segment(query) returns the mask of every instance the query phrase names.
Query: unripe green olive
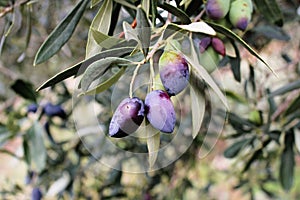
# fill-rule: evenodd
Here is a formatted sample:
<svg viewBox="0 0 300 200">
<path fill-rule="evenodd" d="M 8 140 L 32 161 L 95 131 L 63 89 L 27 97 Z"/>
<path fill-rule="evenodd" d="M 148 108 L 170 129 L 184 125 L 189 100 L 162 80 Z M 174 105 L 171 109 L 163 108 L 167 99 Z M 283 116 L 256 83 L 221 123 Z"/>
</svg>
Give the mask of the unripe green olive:
<svg viewBox="0 0 300 200">
<path fill-rule="evenodd" d="M 251 20 L 252 10 L 253 12 L 253 6 L 251 0 L 233 0 L 230 7 L 229 16 L 230 22 L 231 22 L 233 26 L 239 29 L 244 31 L 247 27 Z"/>
<path fill-rule="evenodd" d="M 202 54 L 201 52 L 199 56 L 200 64 L 209 72 L 207 73 L 211 73 L 217 68 L 219 61 L 219 56 L 215 51 L 212 46 L 209 46 Z"/>
</svg>

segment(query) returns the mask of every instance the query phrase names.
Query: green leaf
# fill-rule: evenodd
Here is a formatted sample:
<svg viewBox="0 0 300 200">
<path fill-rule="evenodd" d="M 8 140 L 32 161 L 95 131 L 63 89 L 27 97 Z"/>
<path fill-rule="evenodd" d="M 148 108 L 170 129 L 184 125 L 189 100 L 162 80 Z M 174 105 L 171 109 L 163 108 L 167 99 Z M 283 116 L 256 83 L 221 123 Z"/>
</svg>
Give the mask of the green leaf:
<svg viewBox="0 0 300 200">
<path fill-rule="evenodd" d="M 268 38 L 272 39 L 276 39 L 284 41 L 288 41 L 290 40 L 290 36 L 286 33 L 285 33 L 283 29 L 279 27 L 267 25 L 263 24 L 265 25 L 258 26 L 252 29 L 254 31 L 257 33 L 261 34 Z"/>
<path fill-rule="evenodd" d="M 158 0 L 151 0 L 151 7 L 152 21 L 153 26 L 155 27 L 156 23 L 157 13 L 157 6 Z"/>
<path fill-rule="evenodd" d="M 285 110 L 284 116 L 286 116 L 298 110 L 299 110 L 300 106 L 300 96 L 298 96 L 289 106 L 286 111 Z"/>
<path fill-rule="evenodd" d="M 125 55 L 130 53 L 134 48 L 132 47 L 124 47 L 120 48 L 112 49 L 101 52 L 98 54 L 92 57 L 78 63 L 58 73 L 48 80 L 41 85 L 37 90 L 38 91 L 54 85 L 72 76 L 81 75 L 87 68 L 90 65 L 96 61 L 104 58 L 113 56 L 122 57 Z"/>
<path fill-rule="evenodd" d="M 137 30 L 132 28 L 130 24 L 128 22 L 124 21 L 123 24 L 123 28 L 125 36 L 125 38 L 127 41 L 132 40 L 138 41 L 139 42 L 137 31 Z"/>
<path fill-rule="evenodd" d="M 229 57 L 230 59 L 230 63 L 231 69 L 233 73 L 234 77 L 236 81 L 241 82 L 241 78 L 240 65 L 241 60 L 238 48 L 237 47 L 233 40 L 231 40 L 231 43 L 235 51 L 236 57 Z"/>
<path fill-rule="evenodd" d="M 284 190 L 289 191 L 293 185 L 294 179 L 294 173 L 295 161 L 293 148 L 294 140 L 294 134 L 291 133 L 291 132 L 287 132 L 285 136 L 285 146 L 283 151 L 281 155 L 280 169 L 279 178 L 281 184 Z"/>
<path fill-rule="evenodd" d="M 145 57 L 147 56 L 150 44 L 151 30 L 150 24 L 144 10 L 140 8 L 138 8 L 137 13 L 137 18 L 136 16 L 137 22 L 137 28 L 136 26 L 137 36 L 138 37 L 141 47 L 142 47 L 142 51 Z"/>
<path fill-rule="evenodd" d="M 277 76 L 277 75 L 274 71 L 258 53 L 248 45 L 245 41 L 232 31 L 228 29 L 227 28 L 215 23 L 211 22 L 207 22 L 208 24 L 209 25 L 217 31 L 238 42 L 246 48 L 250 53 L 256 57 L 266 65 L 270 70 L 274 74 Z"/>
<path fill-rule="evenodd" d="M 1 125 L 0 128 L 0 147 L 4 147 L 3 146 L 8 140 L 9 139 L 13 136 L 12 135 L 8 129 L 4 126 Z"/>
<path fill-rule="evenodd" d="M 247 103 L 246 99 L 242 96 L 234 92 L 229 90 L 225 90 L 225 94 L 227 98 L 230 98 L 235 101 L 241 103 L 245 104 Z"/>
<path fill-rule="evenodd" d="M 41 46 L 38 51 L 35 57 L 34 64 L 35 65 L 39 64 L 47 60 L 53 56 L 69 39 L 72 35 L 77 25 L 83 14 L 86 7 L 89 2 L 89 0 L 81 0 L 74 8 L 60 23 L 51 33 Z"/>
<path fill-rule="evenodd" d="M 217 95 L 223 103 L 227 109 L 229 108 L 227 102 L 226 98 L 218 86 L 214 81 L 207 71 L 205 69 L 199 62 L 199 60 L 195 50 L 194 45 L 191 45 L 191 56 L 185 55 L 179 50 L 184 56 L 185 58 L 191 66 L 191 71 L 193 71 L 194 75 L 201 79 L 205 79 L 204 80 L 212 89 Z M 192 40 L 191 43 L 192 44 L 193 44 Z"/>
<path fill-rule="evenodd" d="M 159 131 L 153 127 L 151 126 L 153 125 L 148 124 L 146 128 L 147 136 L 147 145 L 149 156 L 149 169 L 152 169 L 157 159 L 158 154 L 159 150 L 160 142 L 160 131 Z"/>
<path fill-rule="evenodd" d="M 179 18 L 183 24 L 190 24 L 191 22 L 190 18 L 189 17 L 185 12 L 180 9 L 173 6 L 165 2 L 161 3 L 158 3 L 158 7 L 159 7 L 171 13 Z"/>
<path fill-rule="evenodd" d="M 269 22 L 275 24 L 279 26 L 282 26 L 283 24 L 283 15 L 276 1 L 277 0 L 254 0 L 255 5 L 256 4 L 259 11 Z"/>
<path fill-rule="evenodd" d="M 234 143 L 230 146 L 224 151 L 224 156 L 227 158 L 233 158 L 237 156 L 240 151 L 244 148 L 245 148 L 246 145 L 250 144 L 253 140 L 253 138 L 248 138 L 244 139 L 240 141 L 238 141 Z"/>
<path fill-rule="evenodd" d="M 80 96 L 83 95 L 91 95 L 98 94 L 108 89 L 109 88 L 118 81 L 123 74 L 124 74 L 126 67 L 122 67 L 120 70 L 111 77 L 103 82 L 99 84 L 99 85 L 92 89 L 80 94 Z"/>
<path fill-rule="evenodd" d="M 201 92 L 196 88 L 191 87 L 190 90 L 191 103 L 192 121 L 192 134 L 193 138 L 195 138 L 200 130 L 204 117 L 205 111 L 205 103 L 204 90 L 203 93 L 199 93 Z"/>
<path fill-rule="evenodd" d="M 294 130 L 295 145 L 298 152 L 300 153 L 300 130 L 297 128 L 292 129 Z"/>
<path fill-rule="evenodd" d="M 99 52 L 100 52 L 102 48 L 98 45 L 92 36 L 92 29 L 96 30 L 105 34 L 108 34 L 111 22 L 111 19 L 113 7 L 113 1 L 111 0 L 104 0 L 103 4 L 94 18 L 91 24 L 90 29 L 88 35 L 88 39 L 86 49 L 86 58 L 89 58 L 95 55 Z"/>
<path fill-rule="evenodd" d="M 286 93 L 300 88 L 300 80 L 298 80 L 287 84 L 283 86 L 278 89 L 277 89 L 269 94 L 269 97 L 272 97 L 285 94 Z"/>
<path fill-rule="evenodd" d="M 150 0 L 142 0 L 142 4 L 141 2 L 142 7 L 145 12 L 147 19 L 149 17 L 150 7 Z"/>
<path fill-rule="evenodd" d="M 120 4 L 131 9 L 135 10 L 138 8 L 136 6 L 126 1 L 122 0 L 114 0 L 115 2 Z"/>
<path fill-rule="evenodd" d="M 183 25 L 169 24 L 170 25 L 177 26 L 182 29 L 186 30 L 190 32 L 201 33 L 214 36 L 216 35 L 216 33 L 214 29 L 206 23 L 202 21 L 198 22 L 194 22 L 187 25 Z"/>
<path fill-rule="evenodd" d="M 38 172 L 40 172 L 45 168 L 46 164 L 46 159 L 47 155 L 46 150 L 44 143 L 43 136 L 43 128 L 38 122 L 34 122 L 33 126 L 27 131 L 26 135 L 29 149 L 30 155 L 31 164 L 33 168 L 34 169 Z"/>
<path fill-rule="evenodd" d="M 114 46 L 117 45 L 117 44 L 122 42 L 124 40 L 115 37 L 109 36 L 103 33 L 92 28 L 91 29 L 91 30 L 93 37 L 97 44 L 104 48 L 109 49 Z"/>
<path fill-rule="evenodd" d="M 11 86 L 12 90 L 18 94 L 19 95 L 26 99 L 30 100 L 34 102 L 36 102 L 36 97 L 37 95 L 33 88 L 33 85 L 30 83 L 20 79 L 17 79 Z"/>
<path fill-rule="evenodd" d="M 91 8 L 92 8 L 96 5 L 102 1 L 103 0 L 91 0 Z"/>
<path fill-rule="evenodd" d="M 81 87 L 84 92 L 86 92 L 93 81 L 103 75 L 109 67 L 113 64 L 121 64 L 130 63 L 131 61 L 127 59 L 115 57 L 108 57 L 97 61 L 93 63 L 88 67 L 84 73 L 82 78 L 81 79 Z"/>
</svg>

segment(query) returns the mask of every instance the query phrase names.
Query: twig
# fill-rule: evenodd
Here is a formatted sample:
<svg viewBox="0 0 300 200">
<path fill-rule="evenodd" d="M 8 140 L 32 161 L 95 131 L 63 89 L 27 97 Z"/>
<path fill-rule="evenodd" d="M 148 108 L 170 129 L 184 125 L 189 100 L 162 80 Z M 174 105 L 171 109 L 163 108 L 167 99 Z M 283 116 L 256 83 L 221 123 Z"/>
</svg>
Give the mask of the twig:
<svg viewBox="0 0 300 200">
<path fill-rule="evenodd" d="M 12 12 L 14 9 L 15 8 L 23 5 L 29 2 L 31 0 L 23 0 L 25 1 L 21 1 L 8 7 L 5 7 L 0 14 L 0 18 L 4 16 L 8 13 Z"/>
<path fill-rule="evenodd" d="M 292 92 L 291 93 L 286 99 L 285 102 L 281 104 L 278 108 L 273 114 L 271 118 L 273 122 L 280 114 L 281 114 L 286 111 L 290 104 L 294 99 L 296 97 L 299 95 L 299 90 L 296 90 Z"/>
<path fill-rule="evenodd" d="M 195 22 L 199 21 L 205 12 L 205 7 L 194 19 Z"/>
</svg>

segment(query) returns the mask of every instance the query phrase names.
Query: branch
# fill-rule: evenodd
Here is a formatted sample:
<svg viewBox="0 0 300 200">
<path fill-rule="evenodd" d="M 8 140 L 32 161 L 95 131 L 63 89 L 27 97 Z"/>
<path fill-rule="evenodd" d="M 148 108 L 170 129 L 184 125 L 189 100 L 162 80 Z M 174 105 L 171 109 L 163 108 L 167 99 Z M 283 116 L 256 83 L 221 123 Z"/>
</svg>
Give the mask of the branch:
<svg viewBox="0 0 300 200">
<path fill-rule="evenodd" d="M 8 7 L 5 7 L 2 11 L 1 13 L 0 11 L 0 18 L 4 16 L 8 13 L 13 12 L 14 8 L 21 6 L 29 2 L 31 0 L 22 0 L 24 1 L 17 2 L 17 3 L 12 5 Z"/>
</svg>

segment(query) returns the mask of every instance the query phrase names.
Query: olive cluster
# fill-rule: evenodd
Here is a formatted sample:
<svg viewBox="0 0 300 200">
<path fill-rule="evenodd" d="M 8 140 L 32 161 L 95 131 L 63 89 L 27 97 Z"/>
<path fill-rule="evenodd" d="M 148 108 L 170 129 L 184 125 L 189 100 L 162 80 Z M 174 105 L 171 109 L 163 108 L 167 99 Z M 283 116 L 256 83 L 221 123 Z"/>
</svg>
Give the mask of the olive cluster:
<svg viewBox="0 0 300 200">
<path fill-rule="evenodd" d="M 251 0 L 207 0 L 206 7 L 206 12 L 208 17 L 214 20 L 219 20 L 225 18 L 228 13 L 229 15 L 229 19 L 232 25 L 237 28 L 243 31 L 246 30 L 247 27 L 251 19 L 251 17 L 253 10 L 253 5 Z"/>
<path fill-rule="evenodd" d="M 170 97 L 178 94 L 187 87 L 189 79 L 189 69 L 188 64 L 184 57 L 181 54 L 174 51 L 165 51 L 161 56 L 159 60 L 159 76 L 162 84 L 162 88 L 153 90 L 147 94 L 144 102 L 137 97 L 130 98 L 126 98 L 119 104 L 114 113 L 109 126 L 109 136 L 119 138 L 124 137 L 136 131 L 146 117 L 150 124 L 155 128 L 164 133 L 171 133 L 174 131 L 176 120 L 176 115 L 174 107 Z"/>
</svg>

